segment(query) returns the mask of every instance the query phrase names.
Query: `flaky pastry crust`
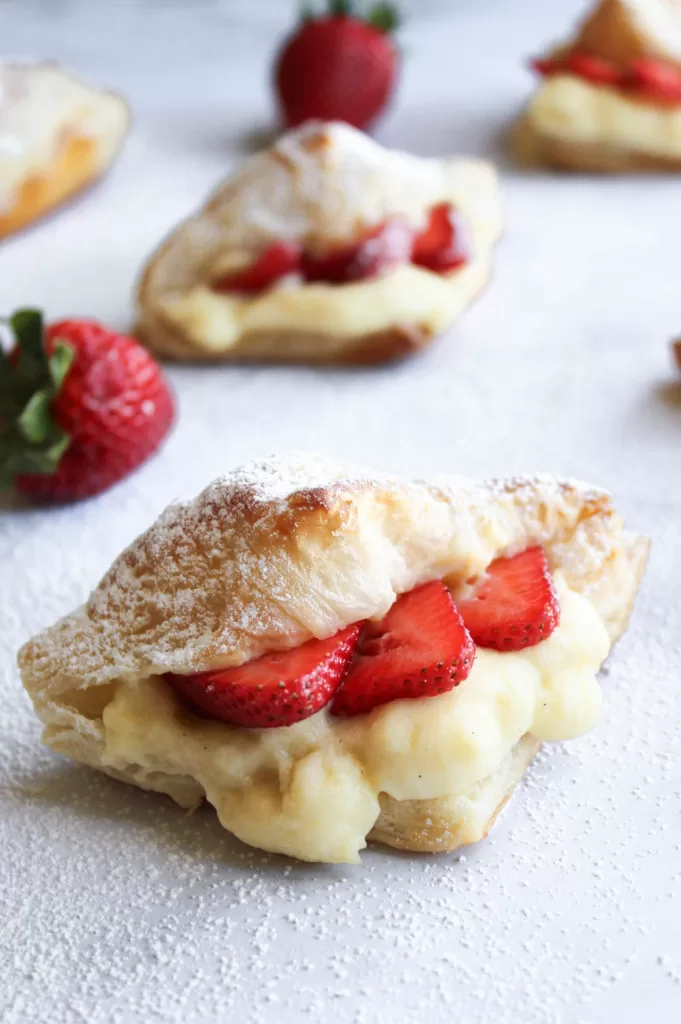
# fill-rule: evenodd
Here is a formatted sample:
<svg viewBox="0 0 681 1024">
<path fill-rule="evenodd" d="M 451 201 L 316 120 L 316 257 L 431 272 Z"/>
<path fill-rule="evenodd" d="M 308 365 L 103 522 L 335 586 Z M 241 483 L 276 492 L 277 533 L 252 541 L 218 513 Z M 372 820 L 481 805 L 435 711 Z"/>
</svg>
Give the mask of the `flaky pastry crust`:
<svg viewBox="0 0 681 1024">
<path fill-rule="evenodd" d="M 633 3 L 629 0 L 601 0 L 580 26 L 573 45 L 581 51 L 609 60 L 622 67 L 630 65 L 633 60 L 643 57 L 653 57 L 681 67 L 681 6 L 677 0 L 650 0 L 644 3 Z"/>
<path fill-rule="evenodd" d="M 43 741 L 62 753 L 143 787 L 167 793 L 184 806 L 196 806 L 204 793 L 193 779 L 137 766 L 113 770 L 104 763 L 105 731 L 102 715 L 120 684 L 132 685 L 168 671 L 184 673 L 243 663 L 266 652 L 297 646 L 314 636 L 325 637 L 358 620 L 384 615 L 399 594 L 429 580 L 442 578 L 454 587 L 484 570 L 495 557 L 539 543 L 545 547 L 552 571 L 560 570 L 571 588 L 589 597 L 613 641 L 625 628 L 647 555 L 648 540 L 625 531 L 607 493 L 576 482 L 541 476 L 482 482 L 452 476 L 411 482 L 336 465 L 319 457 L 302 455 L 245 467 L 210 485 L 195 501 L 173 505 L 117 559 L 84 605 L 28 642 L 19 653 L 20 673 L 44 727 Z M 381 795 L 381 813 L 370 837 L 393 846 L 415 850 L 447 850 L 483 836 L 536 751 L 536 740 L 526 736 L 494 774 L 466 797 L 401 802 Z"/>
</svg>

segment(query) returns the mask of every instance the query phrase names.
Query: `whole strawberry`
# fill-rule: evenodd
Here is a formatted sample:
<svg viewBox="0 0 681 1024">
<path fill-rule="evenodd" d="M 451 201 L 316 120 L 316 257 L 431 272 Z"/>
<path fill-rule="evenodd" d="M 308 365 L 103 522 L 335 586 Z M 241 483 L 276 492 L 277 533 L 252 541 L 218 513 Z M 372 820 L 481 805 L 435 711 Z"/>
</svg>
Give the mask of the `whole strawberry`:
<svg viewBox="0 0 681 1024">
<path fill-rule="evenodd" d="M 0 488 L 12 485 L 33 498 L 57 502 L 85 498 L 106 490 L 146 460 L 157 448 L 171 426 L 174 415 L 173 398 L 155 360 L 134 339 L 116 333 L 93 321 L 68 319 L 44 328 L 41 312 L 27 309 L 16 312 L 10 321 L 15 344 L 8 354 L 0 348 Z"/>
<path fill-rule="evenodd" d="M 387 3 L 376 4 L 363 19 L 357 15 L 348 0 L 330 0 L 327 14 L 319 16 L 309 13 L 278 54 L 275 69 L 275 85 L 283 120 L 288 128 L 309 119 L 336 120 L 364 129 L 371 125 L 386 106 L 394 87 L 398 69 L 398 52 L 390 35 L 399 22 L 395 10 Z"/>
</svg>

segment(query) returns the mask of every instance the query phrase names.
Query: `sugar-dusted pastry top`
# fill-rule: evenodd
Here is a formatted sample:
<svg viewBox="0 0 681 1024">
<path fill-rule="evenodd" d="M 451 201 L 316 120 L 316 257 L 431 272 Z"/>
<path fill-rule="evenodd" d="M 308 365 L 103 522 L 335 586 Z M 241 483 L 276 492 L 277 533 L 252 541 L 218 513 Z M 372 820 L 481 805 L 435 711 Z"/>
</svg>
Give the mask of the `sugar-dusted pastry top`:
<svg viewBox="0 0 681 1024">
<path fill-rule="evenodd" d="M 120 97 L 90 85 L 54 64 L 0 61 L 0 208 L 9 204 L 15 189 L 29 176 L 51 162 L 67 135 L 96 139 L 101 147 L 101 161 L 106 163 L 117 147 L 127 128 L 129 117 L 126 105 Z"/>
<path fill-rule="evenodd" d="M 317 244 L 329 245 L 352 239 L 367 226 L 379 223 L 392 214 L 401 214 L 418 225 L 425 208 L 436 201 L 446 188 L 443 163 L 383 147 L 362 132 L 342 123 L 308 122 L 296 130 L 284 134 L 271 147 L 252 157 L 213 198 L 210 209 L 223 230 L 225 245 L 249 247 L 263 238 L 296 241 L 313 247 Z"/>
<path fill-rule="evenodd" d="M 195 500 L 173 505 L 118 558 L 83 607 L 26 644 L 20 660 L 35 689 L 47 694 L 167 671 L 198 671 L 211 666 L 240 664 L 269 650 L 297 646 L 313 636 L 329 636 L 354 621 L 383 616 L 398 595 L 429 579 L 463 580 L 484 570 L 495 557 L 541 543 L 546 549 L 551 569 L 560 568 L 568 583 L 591 596 L 611 633 L 620 626 L 611 599 L 601 585 L 604 567 L 611 582 L 642 542 L 625 530 L 606 493 L 579 483 L 543 476 L 484 482 L 449 476 L 412 481 L 338 465 L 320 456 L 301 454 L 247 466 L 208 486 Z"/>
</svg>

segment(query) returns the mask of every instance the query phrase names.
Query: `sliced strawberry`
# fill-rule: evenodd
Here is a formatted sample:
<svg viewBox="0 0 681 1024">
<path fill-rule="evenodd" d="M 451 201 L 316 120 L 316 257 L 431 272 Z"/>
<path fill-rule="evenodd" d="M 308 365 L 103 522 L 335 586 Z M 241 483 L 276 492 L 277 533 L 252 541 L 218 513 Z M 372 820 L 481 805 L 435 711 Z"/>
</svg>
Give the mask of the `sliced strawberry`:
<svg viewBox="0 0 681 1024">
<path fill-rule="evenodd" d="M 177 694 L 192 710 L 233 725 L 257 728 L 271 728 L 291 725 L 313 715 L 328 703 L 342 682 L 359 637 L 362 624 L 355 624 L 326 639 L 310 641 L 295 649 L 266 655 L 238 667 L 189 675 L 166 674 L 166 678 Z"/>
<path fill-rule="evenodd" d="M 623 87 L 639 92 L 655 100 L 674 103 L 681 103 L 681 70 L 674 66 L 663 61 L 650 58 L 640 58 L 633 61 L 623 80 Z"/>
<path fill-rule="evenodd" d="M 548 77 L 549 75 L 558 73 L 563 70 L 565 66 L 564 61 L 554 57 L 538 58 L 532 58 L 529 63 L 531 68 L 543 77 Z"/>
<path fill-rule="evenodd" d="M 466 626 L 477 645 L 503 651 L 514 651 L 535 645 L 548 637 L 559 623 L 560 608 L 543 548 L 537 546 L 527 549 L 514 557 L 497 559 L 491 563 L 486 572 L 480 579 L 472 598 L 458 601 L 457 605 Z"/>
<path fill-rule="evenodd" d="M 449 691 L 468 676 L 474 660 L 475 648 L 447 588 L 436 580 L 399 597 L 381 622 L 367 622 L 357 647 L 355 659 L 331 706 L 332 715 L 348 717 L 362 714 L 390 701 L 433 696 Z"/>
<path fill-rule="evenodd" d="M 414 240 L 411 257 L 413 263 L 436 272 L 444 272 L 455 269 L 469 261 L 472 247 L 468 222 L 465 216 L 451 204 L 443 203 L 433 207 L 430 212 L 427 226 Z"/>
<path fill-rule="evenodd" d="M 212 284 L 213 290 L 220 292 L 232 291 L 246 293 L 256 293 L 271 287 L 285 275 L 297 272 L 300 268 L 301 254 L 300 247 L 292 243 L 274 242 L 252 264 L 240 270 L 224 275 Z"/>
<path fill-rule="evenodd" d="M 565 61 L 567 71 L 596 84 L 615 86 L 619 84 L 621 77 L 621 73 L 617 66 L 609 61 L 583 53 L 574 52 L 569 54 Z"/>
<path fill-rule="evenodd" d="M 412 243 L 412 233 L 408 224 L 400 218 L 392 218 L 377 226 L 356 243 L 333 250 L 320 256 L 305 254 L 302 261 L 303 276 L 310 282 L 347 283 L 379 275 L 410 259 Z"/>
</svg>

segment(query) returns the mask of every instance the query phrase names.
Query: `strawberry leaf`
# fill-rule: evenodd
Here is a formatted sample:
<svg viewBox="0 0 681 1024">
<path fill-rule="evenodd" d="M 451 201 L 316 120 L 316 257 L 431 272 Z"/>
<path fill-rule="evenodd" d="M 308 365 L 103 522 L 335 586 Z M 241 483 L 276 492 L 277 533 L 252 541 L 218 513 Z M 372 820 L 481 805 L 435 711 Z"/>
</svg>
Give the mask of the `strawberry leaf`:
<svg viewBox="0 0 681 1024">
<path fill-rule="evenodd" d="M 22 356 L 29 357 L 39 363 L 43 361 L 45 357 L 43 346 L 43 318 L 40 311 L 33 309 L 24 309 L 16 312 L 10 319 L 10 324 L 17 342 L 20 346 Z"/>
<path fill-rule="evenodd" d="M 14 313 L 9 322 L 15 338 L 14 348 L 0 357 L 0 489 L 11 486 L 18 473 L 51 473 L 55 471 L 62 456 L 70 444 L 70 436 L 56 424 L 51 416 L 53 403 L 70 369 L 75 353 L 72 347 L 63 340 L 57 340 L 47 352 L 44 342 L 43 317 L 39 310 L 25 309 Z"/>
<path fill-rule="evenodd" d="M 49 405 L 51 398 L 49 391 L 42 390 L 33 395 L 16 422 L 19 432 L 33 445 L 41 444 L 48 436 L 51 423 Z"/>
<path fill-rule="evenodd" d="M 400 25 L 400 17 L 398 11 L 391 3 L 383 2 L 378 2 L 369 11 L 367 18 L 367 22 L 383 32 L 389 34 L 397 30 Z"/>
<path fill-rule="evenodd" d="M 49 359 L 49 365 L 50 373 L 55 389 L 59 390 L 72 364 L 75 354 L 73 347 L 63 340 L 59 338 L 55 340 L 52 354 Z"/>
<path fill-rule="evenodd" d="M 333 17 L 350 17 L 354 14 L 352 0 L 330 0 L 329 7 L 329 14 Z"/>
</svg>

